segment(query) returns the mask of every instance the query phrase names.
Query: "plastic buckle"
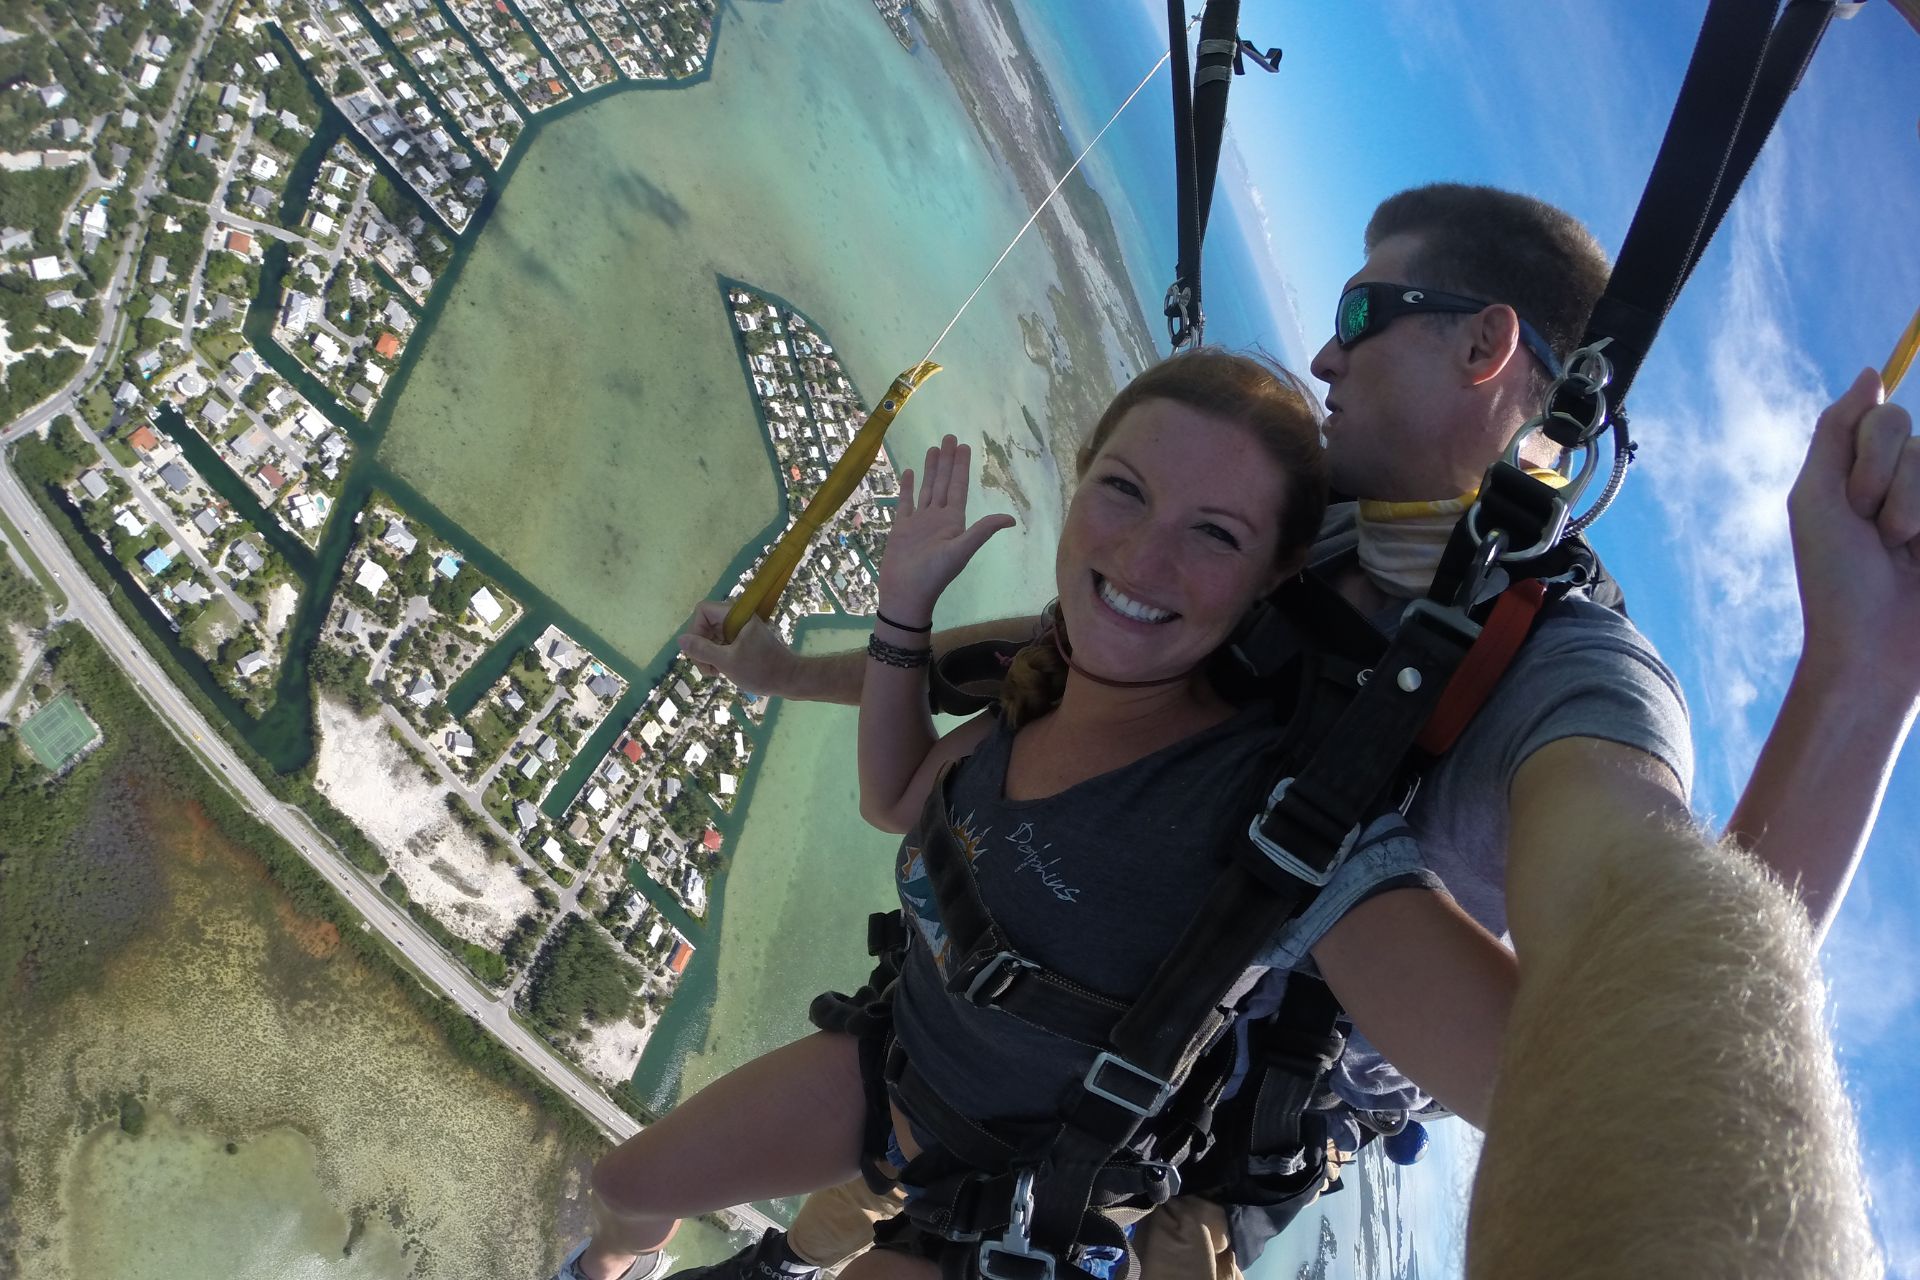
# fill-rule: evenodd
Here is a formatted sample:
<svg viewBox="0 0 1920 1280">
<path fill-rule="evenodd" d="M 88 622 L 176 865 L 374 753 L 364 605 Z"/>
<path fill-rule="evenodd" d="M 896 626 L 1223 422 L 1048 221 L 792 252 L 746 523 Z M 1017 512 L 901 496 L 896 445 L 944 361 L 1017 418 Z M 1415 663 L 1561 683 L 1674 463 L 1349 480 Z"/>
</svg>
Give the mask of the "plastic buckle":
<svg viewBox="0 0 1920 1280">
<path fill-rule="evenodd" d="M 1320 887 L 1328 883 L 1337 869 L 1358 842 L 1361 828 L 1357 824 L 1348 831 L 1324 870 L 1316 869 L 1267 836 L 1262 829 L 1265 819 L 1271 816 L 1295 779 L 1290 775 L 1276 783 L 1263 810 L 1253 816 L 1248 829 L 1248 838 L 1273 864 L 1289 874 L 1313 886 Z"/>
<path fill-rule="evenodd" d="M 1170 1083 L 1108 1051 L 1102 1051 L 1094 1060 L 1082 1082 L 1084 1089 L 1089 1093 L 1113 1103 L 1143 1119 L 1155 1115 L 1175 1092 Z M 1117 1093 L 1099 1083 L 1099 1078 L 1104 1069 L 1109 1066 L 1117 1068 L 1127 1075 L 1150 1086 L 1155 1091 L 1152 1101 L 1144 1105 Z"/>
<path fill-rule="evenodd" d="M 970 980 L 963 993 L 963 998 L 971 1005 L 986 1007 L 1003 995 L 1021 972 L 1037 970 L 1040 966 L 1011 951 L 1002 950 L 991 957 Z"/>
<path fill-rule="evenodd" d="M 999 1240 L 983 1241 L 978 1252 L 978 1269 L 983 1280 L 1055 1280 L 1055 1259 L 1051 1254 L 1033 1248 L 1030 1237 L 1030 1227 L 1033 1211 L 1034 1170 L 1022 1169 L 1017 1176 L 1007 1230 Z"/>
</svg>

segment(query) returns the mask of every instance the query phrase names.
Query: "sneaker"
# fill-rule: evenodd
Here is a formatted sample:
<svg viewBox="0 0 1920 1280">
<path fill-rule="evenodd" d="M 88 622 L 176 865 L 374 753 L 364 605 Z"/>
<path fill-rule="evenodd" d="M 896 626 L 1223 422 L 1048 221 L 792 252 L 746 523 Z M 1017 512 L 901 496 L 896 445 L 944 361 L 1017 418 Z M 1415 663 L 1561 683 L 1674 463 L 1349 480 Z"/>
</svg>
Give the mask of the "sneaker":
<svg viewBox="0 0 1920 1280">
<path fill-rule="evenodd" d="M 785 1234 L 772 1228 L 766 1230 L 759 1241 L 733 1256 L 718 1263 L 674 1273 L 672 1280 L 809 1280 L 819 1274 L 819 1268 L 789 1260 L 791 1256 L 784 1246 Z"/>
<path fill-rule="evenodd" d="M 663 1251 L 656 1251 L 651 1254 L 640 1255 L 628 1268 L 612 1280 L 650 1280 L 666 1274 L 667 1267 L 671 1265 L 671 1257 Z M 560 1266 L 553 1280 L 589 1280 L 576 1264 L 591 1241 L 583 1240 L 570 1251 Z"/>
</svg>

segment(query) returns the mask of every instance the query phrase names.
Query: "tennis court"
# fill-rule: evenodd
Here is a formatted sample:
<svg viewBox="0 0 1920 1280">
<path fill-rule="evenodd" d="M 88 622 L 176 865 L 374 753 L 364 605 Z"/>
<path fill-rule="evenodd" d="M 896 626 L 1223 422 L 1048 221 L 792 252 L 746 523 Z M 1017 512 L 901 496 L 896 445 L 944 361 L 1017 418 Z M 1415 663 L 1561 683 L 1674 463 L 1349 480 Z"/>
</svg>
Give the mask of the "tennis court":
<svg viewBox="0 0 1920 1280">
<path fill-rule="evenodd" d="M 71 692 L 64 692 L 20 726 L 20 735 L 36 758 L 48 771 L 57 771 L 75 756 L 96 735 L 95 727 L 78 705 Z"/>
</svg>

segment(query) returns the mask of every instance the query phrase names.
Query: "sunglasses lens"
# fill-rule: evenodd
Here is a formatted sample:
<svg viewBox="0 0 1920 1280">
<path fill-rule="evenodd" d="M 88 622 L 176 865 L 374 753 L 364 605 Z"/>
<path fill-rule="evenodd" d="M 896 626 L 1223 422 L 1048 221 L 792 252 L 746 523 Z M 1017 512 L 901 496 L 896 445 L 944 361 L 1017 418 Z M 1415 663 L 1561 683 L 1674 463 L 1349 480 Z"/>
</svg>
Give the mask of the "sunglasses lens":
<svg viewBox="0 0 1920 1280">
<path fill-rule="evenodd" d="M 1348 292 L 1341 298 L 1336 317 L 1336 339 L 1343 345 L 1351 344 L 1366 332 L 1370 313 L 1370 300 L 1367 290 L 1356 289 Z"/>
</svg>

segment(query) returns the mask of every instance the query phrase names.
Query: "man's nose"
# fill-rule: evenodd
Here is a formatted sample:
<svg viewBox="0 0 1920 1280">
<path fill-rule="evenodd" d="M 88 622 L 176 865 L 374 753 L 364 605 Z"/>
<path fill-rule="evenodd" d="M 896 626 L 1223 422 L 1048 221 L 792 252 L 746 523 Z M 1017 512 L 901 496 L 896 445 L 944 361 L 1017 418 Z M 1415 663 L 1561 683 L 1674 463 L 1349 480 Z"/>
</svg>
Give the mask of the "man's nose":
<svg viewBox="0 0 1920 1280">
<path fill-rule="evenodd" d="M 1331 383 L 1337 375 L 1344 353 L 1336 338 L 1330 337 L 1313 358 L 1309 367 L 1313 376 L 1323 381 Z"/>
</svg>

